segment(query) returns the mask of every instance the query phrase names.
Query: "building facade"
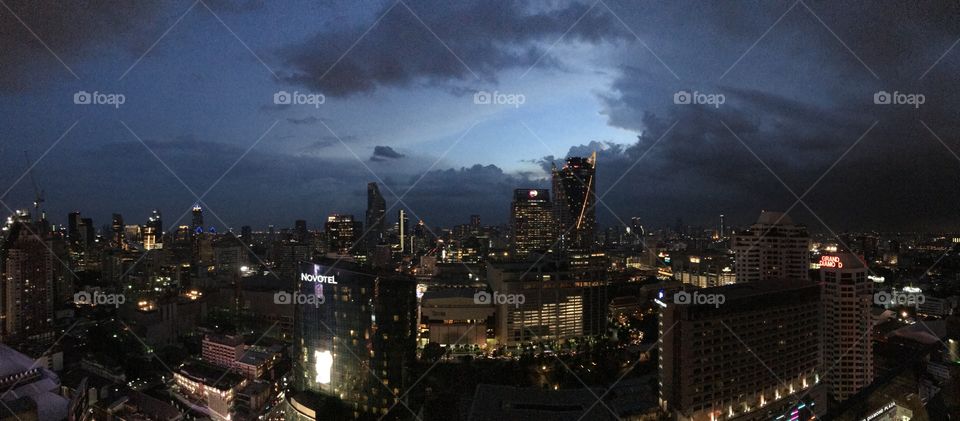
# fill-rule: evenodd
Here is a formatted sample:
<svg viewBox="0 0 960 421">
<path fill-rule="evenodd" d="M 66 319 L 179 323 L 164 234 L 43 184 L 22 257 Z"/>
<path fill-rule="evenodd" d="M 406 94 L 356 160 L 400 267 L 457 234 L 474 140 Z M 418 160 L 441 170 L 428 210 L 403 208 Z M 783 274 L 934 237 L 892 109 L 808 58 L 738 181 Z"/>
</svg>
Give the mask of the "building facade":
<svg viewBox="0 0 960 421">
<path fill-rule="evenodd" d="M 733 236 L 731 248 L 735 251 L 735 269 L 737 282 L 751 282 L 773 280 L 808 280 L 810 265 L 810 239 L 806 227 L 794 224 L 791 218 L 783 213 L 763 211 L 757 222 L 744 233 Z"/>
<path fill-rule="evenodd" d="M 815 283 L 798 281 L 771 281 L 758 283 L 739 284 L 677 292 L 672 299 L 659 300 L 659 370 L 661 410 L 683 421 L 772 420 L 795 409 L 798 404 L 806 406 L 813 404 L 817 395 L 811 389 L 819 382 L 819 323 L 820 317 L 819 288 Z M 715 298 L 711 302 L 696 297 Z"/>
</svg>

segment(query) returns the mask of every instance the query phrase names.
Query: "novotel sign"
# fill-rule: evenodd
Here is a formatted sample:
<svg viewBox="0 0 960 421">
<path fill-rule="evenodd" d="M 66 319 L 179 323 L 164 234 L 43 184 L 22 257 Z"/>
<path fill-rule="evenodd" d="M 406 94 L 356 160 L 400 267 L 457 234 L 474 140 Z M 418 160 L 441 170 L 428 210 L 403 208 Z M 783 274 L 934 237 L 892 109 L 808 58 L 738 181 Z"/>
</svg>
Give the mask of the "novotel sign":
<svg viewBox="0 0 960 421">
<path fill-rule="evenodd" d="M 826 256 L 821 256 L 820 263 L 820 268 L 843 268 L 843 264 L 839 256 L 834 256 L 824 255 Z"/>
<path fill-rule="evenodd" d="M 305 273 L 301 273 L 300 280 L 305 282 L 320 283 L 333 284 L 337 284 L 334 276 L 329 276 L 314 274 Z"/>
</svg>

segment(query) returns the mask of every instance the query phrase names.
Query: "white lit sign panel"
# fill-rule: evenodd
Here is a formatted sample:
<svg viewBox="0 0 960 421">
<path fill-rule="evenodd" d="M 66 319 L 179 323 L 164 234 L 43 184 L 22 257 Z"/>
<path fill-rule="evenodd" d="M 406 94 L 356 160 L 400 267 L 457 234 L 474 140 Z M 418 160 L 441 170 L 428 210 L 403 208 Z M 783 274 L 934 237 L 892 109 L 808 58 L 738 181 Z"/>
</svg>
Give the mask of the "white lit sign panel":
<svg viewBox="0 0 960 421">
<path fill-rule="evenodd" d="M 315 358 L 316 362 L 315 367 L 317 375 L 316 376 L 316 382 L 322 384 L 329 384 L 331 381 L 331 371 L 333 362 L 333 358 L 330 351 L 321 351 L 317 350 L 315 353 Z"/>
</svg>

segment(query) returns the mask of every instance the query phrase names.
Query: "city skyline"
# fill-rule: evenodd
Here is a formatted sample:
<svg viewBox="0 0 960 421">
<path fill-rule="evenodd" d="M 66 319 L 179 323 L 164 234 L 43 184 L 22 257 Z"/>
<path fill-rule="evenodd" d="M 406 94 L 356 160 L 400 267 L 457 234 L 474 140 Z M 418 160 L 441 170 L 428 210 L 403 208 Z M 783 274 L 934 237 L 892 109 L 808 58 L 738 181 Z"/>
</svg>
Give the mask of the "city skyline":
<svg viewBox="0 0 960 421">
<path fill-rule="evenodd" d="M 723 212 L 734 226 L 751 222 L 757 209 L 789 209 L 799 195 L 805 200 L 793 210 L 794 218 L 813 228 L 942 231 L 959 228 L 941 197 L 959 194 L 956 131 L 949 119 L 959 97 L 942 89 L 960 60 L 952 49 L 956 20 L 944 19 L 921 24 L 920 15 L 956 16 L 956 6 L 932 2 L 834 10 L 815 3 L 767 2 L 737 13 L 722 6 L 642 8 L 616 2 L 565 2 L 529 6 L 503 0 L 485 9 L 476 3 L 447 4 L 378 2 L 356 5 L 338 1 L 325 6 L 183 1 L 149 6 L 106 3 L 83 10 L 72 4 L 30 10 L 13 1 L 4 18 L 8 48 L 0 59 L 10 69 L 0 82 L 0 109 L 10 120 L 0 159 L 0 179 L 16 181 L 32 161 L 51 216 L 80 210 L 100 221 L 115 213 L 130 215 L 158 207 L 171 214 L 191 206 L 202 192 L 213 186 L 203 201 L 230 225 L 265 225 L 337 212 L 361 214 L 362 182 L 381 181 L 388 206 L 401 195 L 415 213 L 436 225 L 453 225 L 458 215 L 483 214 L 488 221 L 506 222 L 509 214 L 489 197 L 509 198 L 513 188 L 548 188 L 550 164 L 571 156 L 599 155 L 598 185 L 611 188 L 596 216 L 605 224 L 637 214 L 654 225 L 670 225 L 679 209 L 691 224 L 704 224 Z M 74 93 L 124 94 L 121 105 L 74 104 Z M 275 104 L 273 95 L 283 92 L 325 96 L 322 105 Z M 874 95 L 883 92 L 925 96 L 923 105 L 875 104 Z M 0 199 L 11 206 L 32 201 L 32 185 L 24 179 Z M 723 95 L 723 104 L 676 104 L 674 94 Z M 720 15 L 746 28 L 735 32 L 722 25 Z M 501 95 L 478 103 L 473 96 L 484 93 Z M 467 24 L 454 26 L 455 16 L 471 16 Z M 216 78 L 210 69 L 232 69 Z"/>
<path fill-rule="evenodd" d="M 936 421 L 960 418 L 960 218 L 953 198 L 960 197 L 960 95 L 954 84 L 960 63 L 960 1 L 837 3 L 822 0 L 637 2 L 624 0 L 326 0 L 171 0 L 167 2 L 0 0 L 0 345 L 0 421 L 314 421 L 508 421 L 513 420 L 602 421 Z"/>
</svg>

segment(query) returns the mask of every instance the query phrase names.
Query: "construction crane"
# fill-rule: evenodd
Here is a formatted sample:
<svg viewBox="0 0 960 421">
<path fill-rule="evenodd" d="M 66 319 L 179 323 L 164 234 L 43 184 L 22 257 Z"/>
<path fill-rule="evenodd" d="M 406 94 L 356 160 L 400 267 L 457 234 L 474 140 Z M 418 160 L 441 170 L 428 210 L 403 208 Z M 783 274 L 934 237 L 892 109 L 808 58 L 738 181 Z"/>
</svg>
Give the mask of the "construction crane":
<svg viewBox="0 0 960 421">
<path fill-rule="evenodd" d="M 34 199 L 33 203 L 34 207 L 34 217 L 39 221 L 45 219 L 45 215 L 41 215 L 41 204 L 45 202 L 44 195 L 44 191 L 40 189 L 33 175 L 33 164 L 30 159 L 27 151 L 25 149 L 24 154 L 27 167 L 27 172 L 34 190 Z"/>
</svg>

